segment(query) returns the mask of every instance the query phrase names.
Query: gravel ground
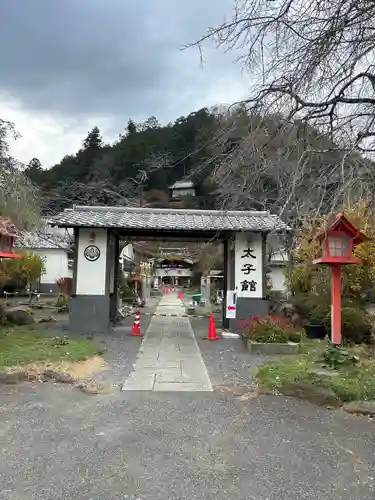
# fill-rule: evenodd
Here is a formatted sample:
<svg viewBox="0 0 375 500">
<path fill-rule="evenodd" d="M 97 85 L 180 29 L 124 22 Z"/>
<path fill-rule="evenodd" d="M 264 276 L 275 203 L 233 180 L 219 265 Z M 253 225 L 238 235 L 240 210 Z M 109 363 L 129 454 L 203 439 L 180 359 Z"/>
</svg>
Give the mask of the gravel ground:
<svg viewBox="0 0 375 500">
<path fill-rule="evenodd" d="M 252 375 L 253 368 L 258 364 L 274 359 L 274 357 L 256 356 L 250 354 L 243 343 L 240 339 L 223 339 L 216 341 L 208 341 L 203 338 L 207 336 L 208 330 L 208 319 L 191 318 L 190 321 L 193 329 L 211 380 L 213 385 L 235 383 L 245 387 L 254 385 L 255 381 Z"/>
<path fill-rule="evenodd" d="M 1 485 L 0 498 L 6 500 L 121 500 L 125 499 L 154 500 L 247 500 L 374 500 L 375 449 L 374 424 L 366 419 L 354 419 L 342 413 L 317 408 L 305 403 L 284 398 L 266 396 L 244 403 L 219 393 L 175 393 L 129 392 L 95 397 L 86 395 L 70 387 L 59 385 L 41 384 L 37 386 L 24 385 L 0 391 L 1 413 L 0 429 L 2 458 L 0 464 Z"/>
<path fill-rule="evenodd" d="M 142 341 L 142 337 L 132 336 L 131 333 L 134 317 L 129 316 L 121 320 L 116 327 L 113 328 L 111 335 L 96 337 L 106 346 L 106 351 L 103 358 L 108 362 L 108 370 L 96 375 L 95 379 L 100 379 L 117 386 L 121 386 L 132 370 L 133 365 L 136 359 Z M 140 309 L 141 316 L 140 320 L 141 332 L 144 336 L 153 317 L 145 314 L 154 313 L 160 298 L 156 299 L 152 299 L 149 306 Z"/>
<path fill-rule="evenodd" d="M 206 393 L 119 392 L 96 396 L 85 394 L 70 386 L 47 383 L 0 387 L 0 436 L 1 448 L 0 471 L 1 482 L 0 499 L 13 500 L 300 500 L 373 500 L 375 487 L 375 423 L 367 418 L 356 418 L 343 413 L 315 407 L 308 403 L 282 397 L 264 396 L 248 401 L 239 401 L 231 395 L 218 392 Z M 206 333 L 207 320 L 191 320 L 213 383 L 238 382 L 244 385 L 251 384 L 248 367 L 259 361 L 245 351 L 240 341 L 228 340 L 209 342 L 201 339 Z M 140 340 L 129 336 L 132 318 L 125 320 L 125 326 L 107 339 L 107 359 L 113 366 L 113 379 L 124 376 L 135 358 Z M 141 324 L 145 330 L 151 317 L 142 317 Z"/>
</svg>

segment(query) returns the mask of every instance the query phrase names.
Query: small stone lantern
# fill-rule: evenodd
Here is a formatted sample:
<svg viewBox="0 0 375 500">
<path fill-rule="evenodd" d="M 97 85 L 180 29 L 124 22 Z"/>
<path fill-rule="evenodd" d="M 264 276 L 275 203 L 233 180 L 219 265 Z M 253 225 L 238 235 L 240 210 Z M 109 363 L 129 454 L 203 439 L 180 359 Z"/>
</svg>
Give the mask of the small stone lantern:
<svg viewBox="0 0 375 500">
<path fill-rule="evenodd" d="M 353 255 L 354 248 L 368 239 L 364 234 L 348 221 L 344 214 L 341 212 L 335 216 L 335 219 L 326 230 L 319 233 L 316 236 L 321 245 L 321 256 L 313 261 L 314 264 L 321 264 L 331 266 L 331 340 L 332 344 L 341 344 L 341 266 L 348 264 L 356 264 L 361 263 L 361 259 Z"/>
</svg>

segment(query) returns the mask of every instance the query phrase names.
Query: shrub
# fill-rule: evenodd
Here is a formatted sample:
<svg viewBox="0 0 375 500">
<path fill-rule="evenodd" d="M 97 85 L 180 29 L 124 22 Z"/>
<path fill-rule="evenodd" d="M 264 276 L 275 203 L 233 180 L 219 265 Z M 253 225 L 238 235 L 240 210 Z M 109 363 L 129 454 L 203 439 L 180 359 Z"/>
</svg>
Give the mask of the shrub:
<svg viewBox="0 0 375 500">
<path fill-rule="evenodd" d="M 287 318 L 269 315 L 265 317 L 253 317 L 249 319 L 243 327 L 244 337 L 248 340 L 267 343 L 286 343 L 290 341 L 297 342 L 301 341 L 303 333 L 293 327 L 293 326 Z"/>
<path fill-rule="evenodd" d="M 361 342 L 371 343 L 372 333 L 371 323 L 363 302 L 359 299 L 354 300 L 344 297 L 342 300 L 342 333 L 343 341 L 354 343 L 363 343 Z M 330 297 L 323 293 L 319 295 L 313 292 L 306 294 L 301 294 L 297 295 L 292 298 L 292 303 L 297 313 L 309 323 L 324 323 L 327 332 L 331 331 L 331 318 Z"/>
<path fill-rule="evenodd" d="M 310 322 L 314 322 L 314 323 L 322 321 L 323 323 L 330 310 L 330 298 L 325 294 L 317 294 L 310 292 L 312 293 L 299 294 L 292 297 L 291 301 L 297 313 L 304 319 Z"/>
<path fill-rule="evenodd" d="M 340 368 L 342 366 L 349 366 L 358 363 L 359 359 L 357 356 L 352 355 L 346 350 L 339 346 L 335 345 L 329 344 L 323 354 L 319 361 L 322 363 L 323 367 L 334 369 Z"/>
<path fill-rule="evenodd" d="M 287 275 L 289 290 L 295 294 L 314 292 L 322 292 L 329 293 L 330 287 L 329 269 L 325 266 L 317 266 L 313 264 L 314 259 L 320 254 L 320 245 L 316 237 L 317 233 L 326 228 L 331 218 L 331 213 L 325 216 L 306 218 L 297 235 L 297 240 L 292 253 L 294 264 Z M 361 259 L 361 263 L 354 266 L 343 266 L 343 296 L 349 298 L 361 298 L 367 301 L 368 290 L 373 288 L 375 283 L 375 220 L 373 208 L 360 201 L 354 205 L 343 207 L 343 211 L 354 225 L 365 232 L 369 239 L 355 248 L 354 254 Z"/>
<path fill-rule="evenodd" d="M 57 299 L 56 303 L 56 307 L 59 309 L 64 309 L 69 303 L 69 296 L 63 293 L 61 293 Z"/>
<path fill-rule="evenodd" d="M 30 253 L 23 253 L 21 258 L 7 259 L 0 259 L 0 287 L 2 290 L 15 291 L 21 291 L 28 285 L 38 280 L 45 271 L 44 265 L 43 261 L 39 255 Z"/>
<path fill-rule="evenodd" d="M 360 343 L 366 343 L 370 344 L 372 339 L 372 328 L 367 312 L 354 303 L 349 303 L 349 305 L 344 305 L 341 312 L 342 333 L 343 341 L 346 342 L 359 344 Z M 327 331 L 330 331 L 331 327 L 331 316 L 330 313 L 326 315 L 325 324 Z"/>
</svg>

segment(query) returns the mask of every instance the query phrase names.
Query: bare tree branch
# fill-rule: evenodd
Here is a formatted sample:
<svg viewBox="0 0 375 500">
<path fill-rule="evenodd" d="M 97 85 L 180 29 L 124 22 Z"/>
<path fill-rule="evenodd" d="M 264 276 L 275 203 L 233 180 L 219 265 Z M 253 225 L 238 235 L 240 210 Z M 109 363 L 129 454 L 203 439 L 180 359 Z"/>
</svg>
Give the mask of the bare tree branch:
<svg viewBox="0 0 375 500">
<path fill-rule="evenodd" d="M 375 151 L 375 67 L 374 63 L 375 33 L 375 2 L 371 0 L 356 2 L 349 0 L 309 0 L 305 2 L 301 0 L 235 0 L 232 18 L 215 28 L 211 28 L 201 39 L 189 45 L 201 48 L 206 41 L 212 40 L 218 45 L 234 51 L 238 61 L 248 69 L 254 81 L 248 100 L 248 104 L 271 108 L 273 113 L 280 113 L 291 118 L 298 118 L 329 135 L 338 146 L 348 148 L 359 147 L 364 151 Z"/>
</svg>

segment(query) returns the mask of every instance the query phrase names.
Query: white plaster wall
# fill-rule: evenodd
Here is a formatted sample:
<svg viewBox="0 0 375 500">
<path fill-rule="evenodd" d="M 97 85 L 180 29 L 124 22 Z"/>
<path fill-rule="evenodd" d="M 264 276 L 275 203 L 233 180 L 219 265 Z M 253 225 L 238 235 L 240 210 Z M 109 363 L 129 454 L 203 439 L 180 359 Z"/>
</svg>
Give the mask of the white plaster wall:
<svg viewBox="0 0 375 500">
<path fill-rule="evenodd" d="M 260 233 L 237 233 L 235 240 L 235 286 L 239 297 L 262 298 L 263 278 L 262 238 Z M 256 283 L 256 287 L 255 291 L 249 289 L 243 292 L 241 282 L 245 281 L 249 282 L 253 281 Z M 247 248 L 250 248 L 255 258 L 249 257 L 243 257 Z M 248 275 L 243 267 L 247 264 L 250 264 L 254 270 L 251 270 Z"/>
<path fill-rule="evenodd" d="M 72 277 L 72 270 L 68 269 L 68 257 L 66 252 L 62 250 L 58 249 L 45 249 L 39 251 L 41 256 L 44 260 L 45 274 L 41 276 L 41 283 L 55 283 L 58 278 L 65 277 Z"/>
<path fill-rule="evenodd" d="M 285 269 L 285 267 L 281 266 L 274 266 L 276 267 L 271 267 L 271 269 L 269 273 L 269 277 L 271 281 L 272 285 L 272 289 L 276 291 L 285 292 L 286 290 L 286 278 L 284 273 Z"/>
<path fill-rule="evenodd" d="M 42 275 L 40 281 L 42 284 L 49 283 L 55 283 L 58 278 L 65 277 L 73 277 L 73 270 L 68 268 L 68 257 L 66 252 L 62 249 L 25 249 L 27 252 L 39 255 L 44 261 L 45 274 Z"/>
<path fill-rule="evenodd" d="M 80 228 L 79 233 L 77 255 L 78 253 L 77 268 L 77 282 L 76 293 L 83 295 L 105 295 L 107 245 L 107 229 L 92 229 Z M 93 262 L 90 261 L 85 258 L 84 253 L 85 248 L 90 245 L 94 245 L 98 247 L 100 251 L 100 255 L 99 259 Z M 91 242 L 89 239 L 92 233 L 95 233 L 95 241 Z"/>
</svg>

